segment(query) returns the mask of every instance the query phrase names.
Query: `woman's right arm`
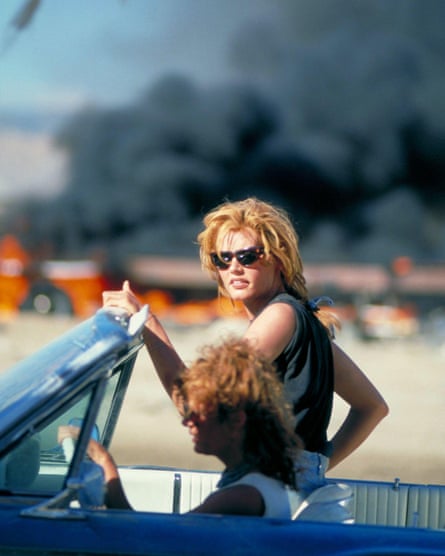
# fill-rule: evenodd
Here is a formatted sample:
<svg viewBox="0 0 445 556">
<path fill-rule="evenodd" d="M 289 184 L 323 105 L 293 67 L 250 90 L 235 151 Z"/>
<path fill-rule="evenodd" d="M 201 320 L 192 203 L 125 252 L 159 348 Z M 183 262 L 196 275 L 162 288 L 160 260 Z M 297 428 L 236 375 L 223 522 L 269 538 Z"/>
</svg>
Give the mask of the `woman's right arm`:
<svg viewBox="0 0 445 556">
<path fill-rule="evenodd" d="M 185 364 L 179 356 L 171 342 L 164 328 L 155 315 L 153 315 L 150 311 L 143 331 L 143 339 L 148 352 L 151 358 L 157 373 L 167 393 L 171 397 L 174 382 L 178 376 L 185 368 Z M 133 315 L 141 309 L 141 304 L 137 297 L 131 289 L 128 281 L 124 281 L 122 290 L 114 291 L 107 291 L 103 292 L 103 307 L 118 307 L 126 310 Z"/>
</svg>

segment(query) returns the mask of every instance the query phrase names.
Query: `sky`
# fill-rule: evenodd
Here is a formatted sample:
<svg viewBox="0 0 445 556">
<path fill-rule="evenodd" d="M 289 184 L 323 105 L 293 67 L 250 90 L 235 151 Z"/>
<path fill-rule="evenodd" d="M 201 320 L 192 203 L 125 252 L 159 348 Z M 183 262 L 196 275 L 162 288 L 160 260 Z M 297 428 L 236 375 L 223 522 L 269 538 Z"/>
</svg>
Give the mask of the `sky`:
<svg viewBox="0 0 445 556">
<path fill-rule="evenodd" d="M 26 0 L 2 0 L 0 10 L 0 113 L 24 111 L 66 112 L 87 104 L 114 105 L 131 101 L 159 76 L 171 72 L 185 72 L 203 83 L 223 80 L 230 72 L 227 62 L 227 41 L 243 20 L 252 15 L 252 4 L 258 14 L 271 8 L 266 0 L 214 0 L 43 0 L 28 27 L 19 33 L 14 32 L 11 21 Z"/>
<path fill-rule="evenodd" d="M 66 118 L 86 106 L 115 107 L 132 103 L 160 77 L 170 73 L 184 73 L 202 85 L 224 81 L 231 75 L 227 54 L 229 38 L 247 18 L 259 17 L 272 11 L 269 0 L 137 0 L 42 0 L 29 25 L 18 33 L 12 25 L 13 19 L 26 4 L 26 0 L 1 0 L 0 11 L 0 217 L 7 201 L 31 194 L 42 195 L 53 194 L 63 186 L 66 164 L 62 153 L 53 146 L 51 136 Z"/>
</svg>

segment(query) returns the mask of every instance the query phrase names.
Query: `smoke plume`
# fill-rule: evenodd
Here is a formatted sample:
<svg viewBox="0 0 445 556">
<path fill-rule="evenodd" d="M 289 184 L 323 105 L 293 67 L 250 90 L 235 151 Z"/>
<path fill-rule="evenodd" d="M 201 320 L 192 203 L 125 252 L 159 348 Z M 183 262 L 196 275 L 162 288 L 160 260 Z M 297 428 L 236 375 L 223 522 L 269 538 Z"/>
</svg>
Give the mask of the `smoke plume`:
<svg viewBox="0 0 445 556">
<path fill-rule="evenodd" d="M 445 258 L 445 186 L 445 139 L 444 80 L 441 64 L 445 50 L 445 39 L 440 22 L 445 19 L 445 3 L 438 1 L 395 0 L 360 3 L 360 11 L 345 0 L 336 3 L 280 1 L 281 17 L 245 24 L 231 40 L 228 53 L 239 79 L 212 87 L 199 86 L 190 76 L 172 75 L 163 77 L 130 105 L 120 109 L 91 109 L 76 115 L 58 135 L 58 145 L 70 154 L 70 174 L 63 193 L 52 201 L 34 201 L 19 209 L 29 220 L 28 244 L 51 240 L 56 255 L 83 256 L 102 248 L 118 260 L 132 253 L 197 255 L 195 239 L 204 213 L 225 198 L 238 199 L 252 194 L 279 204 L 290 211 L 301 235 L 304 260 L 388 262 L 401 254 L 419 261 L 439 261 Z"/>
</svg>

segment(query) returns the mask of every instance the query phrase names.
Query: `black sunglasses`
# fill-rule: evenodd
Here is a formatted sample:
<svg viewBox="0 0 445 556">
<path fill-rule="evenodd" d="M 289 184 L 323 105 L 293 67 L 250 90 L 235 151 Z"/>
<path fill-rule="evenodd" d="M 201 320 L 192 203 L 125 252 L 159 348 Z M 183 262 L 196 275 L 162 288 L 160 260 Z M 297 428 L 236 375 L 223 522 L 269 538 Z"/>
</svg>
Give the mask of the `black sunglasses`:
<svg viewBox="0 0 445 556">
<path fill-rule="evenodd" d="M 246 266 L 252 265 L 262 257 L 264 253 L 264 247 L 249 247 L 251 248 L 242 249 L 234 252 L 228 251 L 223 251 L 219 253 L 211 253 L 210 255 L 212 262 L 217 269 L 228 269 L 234 256 L 241 265 Z"/>
</svg>

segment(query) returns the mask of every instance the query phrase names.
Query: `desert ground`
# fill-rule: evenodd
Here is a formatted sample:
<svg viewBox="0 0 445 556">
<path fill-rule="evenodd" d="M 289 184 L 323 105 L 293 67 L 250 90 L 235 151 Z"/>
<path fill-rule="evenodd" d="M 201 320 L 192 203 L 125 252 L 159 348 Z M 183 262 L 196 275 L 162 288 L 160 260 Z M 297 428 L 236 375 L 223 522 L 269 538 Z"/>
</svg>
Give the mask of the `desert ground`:
<svg viewBox="0 0 445 556">
<path fill-rule="evenodd" d="M 382 393 L 390 407 L 390 414 L 356 452 L 329 473 L 331 477 L 381 480 L 390 481 L 397 477 L 403 482 L 428 483 L 445 483 L 445 349 L 426 343 L 423 339 L 369 342 L 359 341 L 351 329 L 346 328 L 338 334 L 337 342 L 362 368 Z M 111 448 L 117 462 L 123 464 L 145 464 L 207 469 L 220 469 L 221 465 L 215 458 L 194 454 L 186 428 L 181 426 L 180 419 L 160 384 L 146 352 L 142 350 L 139 355 Z M 0 371 L 4 370 L 76 325 L 77 320 L 65 317 L 46 317 L 24 314 L 2 323 L 0 327 Z M 214 341 L 230 333 L 241 333 L 245 325 L 244 321 L 227 319 L 205 325 L 186 327 L 166 323 L 171 339 L 186 362 L 194 358 L 201 344 Z M 338 427 L 345 415 L 345 405 L 336 399 L 330 434 Z"/>
</svg>

